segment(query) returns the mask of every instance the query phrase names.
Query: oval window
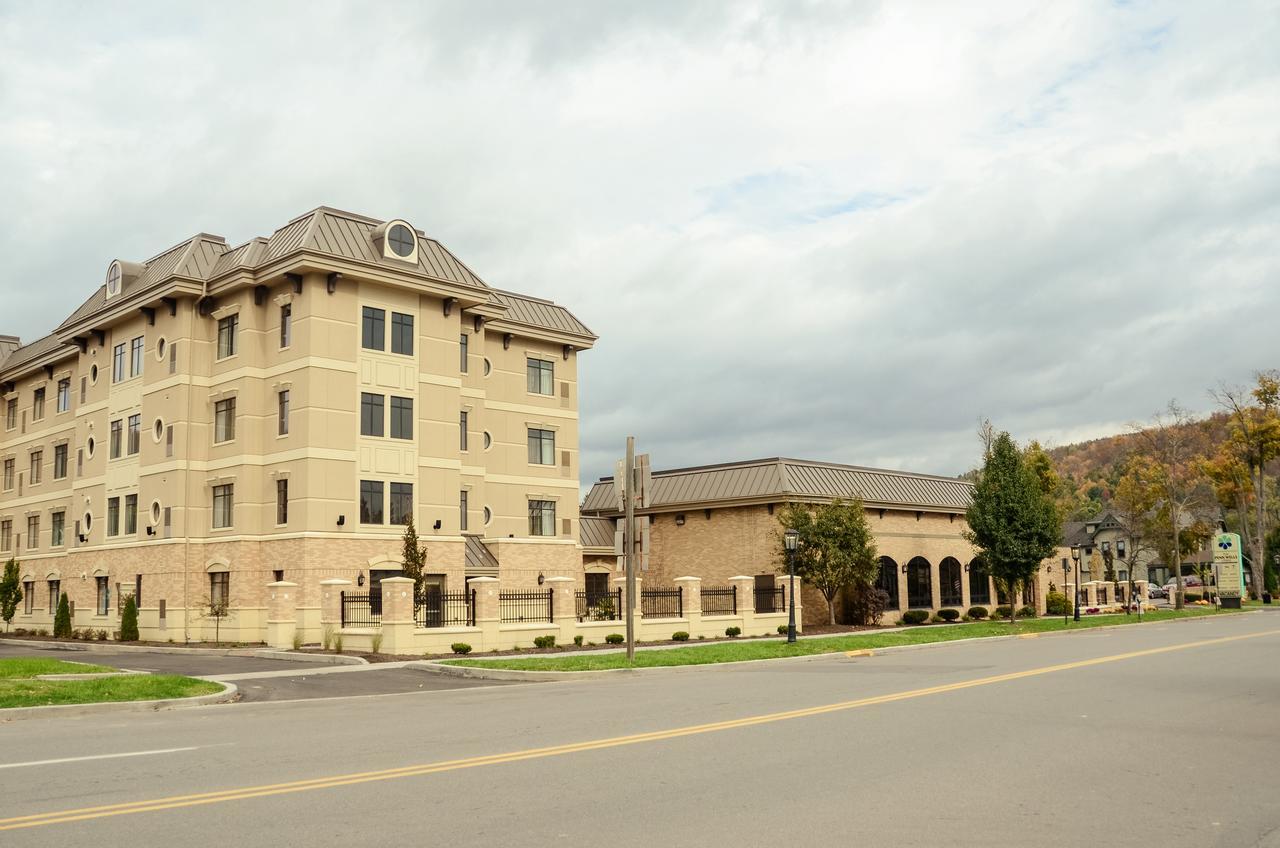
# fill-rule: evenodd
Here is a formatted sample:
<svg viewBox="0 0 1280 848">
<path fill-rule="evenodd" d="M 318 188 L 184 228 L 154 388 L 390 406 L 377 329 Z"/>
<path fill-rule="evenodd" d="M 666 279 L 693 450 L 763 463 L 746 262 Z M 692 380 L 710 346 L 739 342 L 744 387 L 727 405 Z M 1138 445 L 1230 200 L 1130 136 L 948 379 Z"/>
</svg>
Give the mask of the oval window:
<svg viewBox="0 0 1280 848">
<path fill-rule="evenodd" d="M 411 231 L 402 224 L 395 224 L 388 233 L 388 242 L 393 252 L 400 257 L 407 257 L 413 252 L 414 240 Z"/>
<path fill-rule="evenodd" d="M 83 515 L 83 527 L 86 534 L 91 530 L 92 524 L 92 517 L 91 513 L 87 512 Z"/>
<path fill-rule="evenodd" d="M 98 377 L 98 367 L 96 364 L 92 364 L 90 370 L 90 379 L 92 383 L 96 384 Z"/>
<path fill-rule="evenodd" d="M 167 343 L 165 338 L 161 337 L 157 342 L 156 349 L 156 357 L 158 361 L 163 361 L 166 351 Z"/>
<path fill-rule="evenodd" d="M 91 459 L 94 455 L 95 447 L 95 441 L 93 437 L 89 437 L 86 444 L 88 454 Z"/>
<path fill-rule="evenodd" d="M 156 442 L 159 442 L 163 436 L 164 432 L 164 427 L 161 418 L 156 418 L 154 424 L 154 438 Z"/>
<path fill-rule="evenodd" d="M 491 511 L 489 507 L 485 506 L 483 509 L 483 521 L 485 526 L 489 525 L 492 519 L 492 515 Z"/>
<path fill-rule="evenodd" d="M 483 445 L 485 450 L 487 450 L 491 447 L 492 441 L 491 435 L 487 430 L 483 434 Z"/>
<path fill-rule="evenodd" d="M 483 361 L 483 375 L 487 377 L 491 372 L 491 364 L 490 360 L 486 357 Z"/>
<path fill-rule="evenodd" d="M 160 519 L 161 511 L 161 505 L 158 501 L 154 501 L 151 506 L 151 518 L 153 524 L 158 524 Z"/>
</svg>

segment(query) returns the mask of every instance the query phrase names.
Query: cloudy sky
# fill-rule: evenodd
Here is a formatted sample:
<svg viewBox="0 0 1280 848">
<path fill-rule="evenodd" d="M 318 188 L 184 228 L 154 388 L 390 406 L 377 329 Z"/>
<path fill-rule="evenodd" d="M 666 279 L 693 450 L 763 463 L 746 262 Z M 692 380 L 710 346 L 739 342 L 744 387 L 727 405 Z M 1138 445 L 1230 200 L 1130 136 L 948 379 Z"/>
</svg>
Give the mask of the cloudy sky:
<svg viewBox="0 0 1280 848">
<path fill-rule="evenodd" d="M 440 239 L 493 285 L 548 297 L 568 306 L 602 338 L 582 359 L 583 479 L 609 472 L 629 433 L 659 468 L 781 454 L 954 475 L 976 464 L 976 421 L 986 415 L 1019 438 L 1059 444 L 1121 430 L 1176 397 L 1192 408 L 1208 409 L 1207 387 L 1280 364 L 1280 13 L 1277 2 L 879 3 L 512 2 L 104 4 L 0 1 L 0 332 L 44 335 L 99 283 L 111 258 L 143 259 L 200 230 L 241 242 L 320 204 L 411 221 Z"/>
</svg>

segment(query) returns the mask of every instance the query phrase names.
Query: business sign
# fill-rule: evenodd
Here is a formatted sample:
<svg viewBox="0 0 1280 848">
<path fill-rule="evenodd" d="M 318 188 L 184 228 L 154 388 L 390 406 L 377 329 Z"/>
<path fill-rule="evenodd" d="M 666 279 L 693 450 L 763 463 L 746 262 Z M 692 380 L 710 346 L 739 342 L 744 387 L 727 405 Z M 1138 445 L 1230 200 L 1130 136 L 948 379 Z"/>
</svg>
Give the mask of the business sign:
<svg viewBox="0 0 1280 848">
<path fill-rule="evenodd" d="M 1237 533 L 1220 533 L 1214 539 L 1213 564 L 1219 598 L 1241 598 L 1243 593 L 1243 573 L 1241 539 Z"/>
</svg>

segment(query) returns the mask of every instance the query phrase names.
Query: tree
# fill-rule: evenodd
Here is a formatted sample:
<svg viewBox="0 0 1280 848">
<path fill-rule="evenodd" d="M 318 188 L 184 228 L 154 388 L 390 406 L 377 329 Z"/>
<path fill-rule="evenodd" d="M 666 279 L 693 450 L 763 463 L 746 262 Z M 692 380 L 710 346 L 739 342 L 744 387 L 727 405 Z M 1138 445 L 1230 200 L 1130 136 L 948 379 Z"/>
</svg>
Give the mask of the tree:
<svg viewBox="0 0 1280 848">
<path fill-rule="evenodd" d="M 119 641 L 126 642 L 138 641 L 139 637 L 137 608 L 134 597 L 130 595 L 126 600 L 122 615 Z"/>
<path fill-rule="evenodd" d="M 55 616 L 53 634 L 55 638 L 70 638 L 72 634 L 72 626 L 68 596 L 66 592 L 62 592 L 60 595 Z"/>
<path fill-rule="evenodd" d="M 1267 537 L 1265 556 L 1265 579 L 1264 588 L 1274 597 L 1277 593 L 1278 584 L 1277 565 L 1280 560 L 1280 525 L 1277 525 Z"/>
<path fill-rule="evenodd" d="M 1045 559 L 1053 555 L 1061 538 L 1061 520 L 1051 492 L 1046 489 L 1045 480 L 1024 456 L 1007 432 L 1000 432 L 985 452 L 983 466 L 974 487 L 972 499 L 966 515 L 968 527 L 966 538 L 977 548 L 990 574 L 1005 585 L 1009 596 L 1010 623 L 1016 622 L 1017 592 L 1020 584 L 1032 579 Z"/>
<path fill-rule="evenodd" d="M 423 584 L 426 559 L 426 548 L 419 545 L 419 540 L 413 520 L 411 516 L 407 520 L 403 537 L 402 568 L 403 576 L 413 579 L 415 586 L 415 598 L 419 594 Z"/>
<path fill-rule="evenodd" d="M 15 559 L 11 558 L 5 565 L 3 577 L 0 581 L 0 617 L 4 620 L 7 632 L 10 627 L 18 605 L 23 600 L 19 571 L 19 565 Z"/>
<path fill-rule="evenodd" d="M 1134 596 L 1134 584 L 1136 571 L 1156 556 L 1157 552 L 1151 541 L 1152 529 L 1151 524 L 1156 505 L 1156 498 L 1153 483 L 1155 473 L 1150 460 L 1140 455 L 1132 455 L 1127 460 L 1113 494 L 1112 512 L 1123 526 L 1126 539 L 1126 558 L 1129 564 L 1128 597 L 1132 600 Z M 1142 604 L 1146 599 L 1138 597 L 1137 603 Z"/>
<path fill-rule="evenodd" d="M 873 535 L 866 518 L 864 506 L 860 498 L 849 501 L 838 500 L 820 505 L 790 504 L 779 511 L 779 521 L 783 528 L 795 529 L 800 535 L 795 557 L 796 575 L 816 587 L 827 601 L 830 624 L 836 624 L 834 600 L 840 590 L 850 585 L 862 590 L 869 587 L 878 571 L 878 556 Z M 787 554 L 779 531 L 778 546 L 782 559 L 781 571 L 787 571 Z"/>
</svg>

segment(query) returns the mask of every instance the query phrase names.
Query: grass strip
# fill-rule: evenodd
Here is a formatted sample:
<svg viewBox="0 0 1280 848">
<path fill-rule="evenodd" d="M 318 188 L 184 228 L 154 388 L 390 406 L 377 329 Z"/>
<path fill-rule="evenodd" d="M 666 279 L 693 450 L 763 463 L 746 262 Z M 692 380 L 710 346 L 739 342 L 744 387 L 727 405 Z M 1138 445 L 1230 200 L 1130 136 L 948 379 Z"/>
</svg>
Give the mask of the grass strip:
<svg viewBox="0 0 1280 848">
<path fill-rule="evenodd" d="M 79 681 L 50 681 L 26 679 L 8 679 L 0 681 L 0 708 L 96 703 L 178 698 L 216 693 L 222 691 L 222 685 L 213 682 L 173 675 L 134 675 L 128 676 Z"/>
<path fill-rule="evenodd" d="M 835 653 L 851 650 L 870 649 L 1019 634 L 1077 630 L 1138 623 L 1137 615 L 1088 616 L 1077 622 L 1047 617 L 1019 620 L 1013 628 L 1006 622 L 985 621 L 960 624 L 923 626 L 885 633 L 864 632 L 818 639 L 804 639 L 794 644 L 778 641 L 721 642 L 698 646 L 636 652 L 634 668 L 711 664 Z M 594 671 L 628 667 L 625 653 L 591 653 L 560 657 L 549 655 L 520 658 L 446 660 L 449 665 L 529 671 Z M 1142 622 L 1150 622 L 1228 614 L 1236 611 L 1207 609 L 1163 610 L 1143 614 Z"/>
<path fill-rule="evenodd" d="M 31 678 L 41 675 L 100 673 L 117 671 L 111 667 L 43 658 L 31 658 L 22 657 L 0 659 L 0 680 L 15 678 Z"/>
</svg>

